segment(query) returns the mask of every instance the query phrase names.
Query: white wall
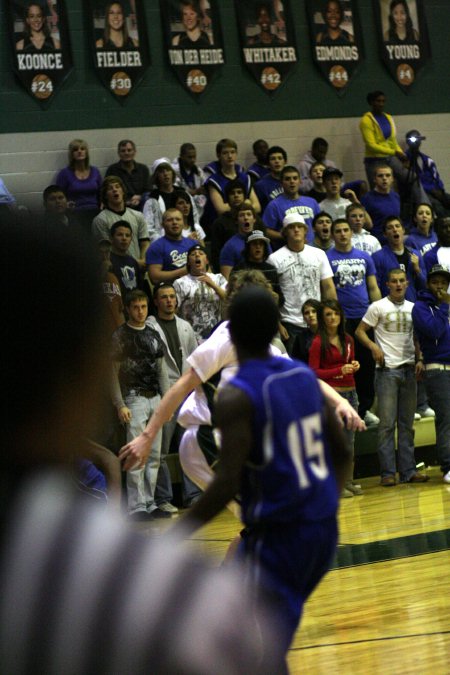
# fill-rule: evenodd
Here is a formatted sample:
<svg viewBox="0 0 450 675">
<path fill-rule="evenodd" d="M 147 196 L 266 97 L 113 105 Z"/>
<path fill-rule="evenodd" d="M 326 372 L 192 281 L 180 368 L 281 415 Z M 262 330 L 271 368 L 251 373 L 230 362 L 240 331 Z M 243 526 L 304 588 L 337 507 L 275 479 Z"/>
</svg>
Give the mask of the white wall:
<svg viewBox="0 0 450 675">
<path fill-rule="evenodd" d="M 154 159 L 163 156 L 176 157 L 181 143 L 190 142 L 196 144 L 199 164 L 203 164 L 215 158 L 215 144 L 220 138 L 227 137 L 235 139 L 239 146 L 239 160 L 247 166 L 254 160 L 251 148 L 252 142 L 258 138 L 265 138 L 270 145 L 277 144 L 287 149 L 289 163 L 297 164 L 302 155 L 310 148 L 311 140 L 317 136 L 326 137 L 330 146 L 328 155 L 344 172 L 344 180 L 351 180 L 364 177 L 363 158 L 363 146 L 358 127 L 358 118 L 332 118 L 318 120 L 255 122 L 228 124 L 216 124 L 158 127 L 142 127 L 99 130 L 76 130 L 72 131 L 0 135 L 0 174 L 8 188 L 17 198 L 18 203 L 33 209 L 40 206 L 43 189 L 53 182 L 55 173 L 67 164 L 67 144 L 74 138 L 82 138 L 89 143 L 91 162 L 103 173 L 107 166 L 117 160 L 116 147 L 120 139 L 129 138 L 135 141 L 138 149 L 137 160 L 150 165 Z M 450 114 L 441 114 L 396 116 L 397 136 L 401 144 L 408 129 L 418 129 L 427 139 L 421 148 L 435 160 L 447 189 L 450 193 Z"/>
</svg>

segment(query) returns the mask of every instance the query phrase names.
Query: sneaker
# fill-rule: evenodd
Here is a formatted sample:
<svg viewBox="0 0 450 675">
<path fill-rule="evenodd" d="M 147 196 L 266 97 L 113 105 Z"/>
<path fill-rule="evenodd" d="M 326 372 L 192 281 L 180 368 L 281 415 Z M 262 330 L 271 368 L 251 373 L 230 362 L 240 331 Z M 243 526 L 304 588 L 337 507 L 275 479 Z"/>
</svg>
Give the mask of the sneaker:
<svg viewBox="0 0 450 675">
<path fill-rule="evenodd" d="M 341 498 L 349 498 L 354 496 L 353 492 L 352 492 L 348 489 L 345 487 L 344 487 L 341 493 Z"/>
<path fill-rule="evenodd" d="M 354 495 L 362 495 L 363 491 L 361 485 L 355 484 L 351 481 L 350 481 L 345 484 L 345 489 L 349 491 Z"/>
<path fill-rule="evenodd" d="M 161 508 L 155 508 L 151 513 L 152 519 L 160 519 L 171 518 L 172 513 L 159 509 Z"/>
<path fill-rule="evenodd" d="M 169 502 L 164 502 L 166 503 L 159 504 L 158 507 L 159 510 L 173 514 L 178 513 L 178 508 Z"/>
<path fill-rule="evenodd" d="M 443 476 L 443 481 L 446 483 L 450 484 L 450 470 L 445 474 Z"/>
<path fill-rule="evenodd" d="M 384 487 L 388 487 L 395 486 L 396 484 L 396 480 L 394 476 L 383 476 L 380 481 L 380 485 Z"/>
<path fill-rule="evenodd" d="M 415 421 L 419 421 L 422 417 L 421 413 L 417 412 L 415 412 L 414 415 L 414 419 Z"/>
<path fill-rule="evenodd" d="M 364 421 L 367 427 L 368 426 L 373 426 L 378 425 L 380 421 L 378 417 L 370 411 L 367 411 L 365 414 Z"/>
<path fill-rule="evenodd" d="M 407 482 L 410 483 L 423 483 L 428 481 L 430 477 L 427 475 L 419 472 L 414 473 Z"/>
<path fill-rule="evenodd" d="M 138 511 L 130 514 L 128 514 L 128 520 L 134 522 L 146 522 L 150 521 L 154 519 L 153 514 L 146 511 Z"/>
<path fill-rule="evenodd" d="M 435 411 L 429 407 L 428 406 L 425 410 L 420 413 L 422 417 L 429 418 L 434 418 L 435 416 Z"/>
</svg>

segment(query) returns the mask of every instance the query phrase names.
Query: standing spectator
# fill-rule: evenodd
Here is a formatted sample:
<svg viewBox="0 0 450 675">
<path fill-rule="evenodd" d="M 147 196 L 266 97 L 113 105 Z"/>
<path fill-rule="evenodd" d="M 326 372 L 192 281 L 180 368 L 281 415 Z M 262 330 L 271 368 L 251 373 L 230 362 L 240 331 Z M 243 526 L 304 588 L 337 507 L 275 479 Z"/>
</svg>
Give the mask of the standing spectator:
<svg viewBox="0 0 450 675">
<path fill-rule="evenodd" d="M 176 279 L 181 277 L 188 273 L 186 265 L 188 251 L 192 246 L 192 239 L 183 236 L 183 217 L 180 211 L 170 207 L 163 215 L 162 225 L 165 234 L 153 242 L 147 250 L 146 259 L 150 281 L 154 284 L 164 281 L 172 282 Z"/>
<path fill-rule="evenodd" d="M 130 224 L 126 221 L 119 220 L 111 226 L 110 234 L 111 248 L 110 259 L 113 273 L 115 274 L 119 282 L 123 299 L 131 291 L 137 289 L 143 290 L 143 281 L 140 267 L 136 259 L 129 255 L 129 250 L 132 237 L 132 232 Z"/>
<path fill-rule="evenodd" d="M 332 168 L 326 168 L 322 177 L 326 192 L 325 199 L 322 200 L 320 208 L 330 214 L 333 221 L 339 218 L 344 218 L 347 206 L 352 204 L 359 203 L 355 193 L 350 189 L 344 190 L 345 197 L 341 196 L 342 182 L 342 173 L 337 167 Z"/>
<path fill-rule="evenodd" d="M 437 244 L 437 236 L 433 228 L 433 213 L 431 207 L 427 204 L 420 204 L 415 207 L 413 219 L 415 225 L 406 238 L 406 243 L 410 246 L 418 250 L 422 256 L 423 256 Z"/>
<path fill-rule="evenodd" d="M 384 488 L 396 485 L 395 436 L 395 430 L 397 426 L 398 442 L 398 469 L 400 482 L 417 483 L 426 482 L 429 477 L 416 471 L 416 462 L 414 454 L 414 415 L 416 408 L 416 377 L 422 370 L 421 361 L 415 366 L 415 349 L 413 337 L 412 315 L 413 304 L 405 298 L 408 282 L 404 269 L 390 269 L 387 280 L 388 295 L 370 306 L 356 330 L 356 337 L 371 353 L 376 364 L 375 383 L 378 405 L 379 424 L 377 449 L 380 463 L 381 484 Z M 367 335 L 373 328 L 374 340 Z"/>
<path fill-rule="evenodd" d="M 194 200 L 197 212 L 199 222 L 201 220 L 206 202 L 206 190 L 204 186 L 206 176 L 202 169 L 197 164 L 197 152 L 195 147 L 192 143 L 186 142 L 181 145 L 179 153 L 179 157 L 172 162 L 172 166 L 176 174 L 178 185 L 189 193 Z"/>
<path fill-rule="evenodd" d="M 320 212 L 319 206 L 315 200 L 309 197 L 300 196 L 300 189 L 301 181 L 299 172 L 295 167 L 287 165 L 283 169 L 281 173 L 281 180 L 283 188 L 283 193 L 269 203 L 264 213 L 263 220 L 267 228 L 267 235 L 271 240 L 275 248 L 283 245 L 282 225 L 285 217 L 292 214 L 298 214 L 305 223 L 308 231 L 306 237 L 307 243 L 313 240 L 312 222 L 313 217 Z"/>
<path fill-rule="evenodd" d="M 270 169 L 267 163 L 269 144 L 263 139 L 258 139 L 252 144 L 253 153 L 256 159 L 256 161 L 248 167 L 247 172 L 250 176 L 254 184 L 255 183 L 269 173 Z"/>
<path fill-rule="evenodd" d="M 234 265 L 231 273 L 246 269 L 253 269 L 261 271 L 270 283 L 274 292 L 278 295 L 279 303 L 281 306 L 284 301 L 283 295 L 280 287 L 278 274 L 276 268 L 271 264 L 267 260 L 271 252 L 270 245 L 270 241 L 261 230 L 254 230 L 247 235 L 241 261 Z"/>
<path fill-rule="evenodd" d="M 254 230 L 256 221 L 256 215 L 252 206 L 245 203 L 237 209 L 237 225 L 238 229 L 237 233 L 228 240 L 222 249 L 220 256 L 220 269 L 223 276 L 228 279 L 231 271 L 234 266 L 241 261 L 247 236 Z"/>
<path fill-rule="evenodd" d="M 63 189 L 57 185 L 49 185 L 43 192 L 43 200 L 44 212 L 43 219 L 46 224 L 54 223 L 56 225 L 68 226 L 71 227 L 79 224 L 77 219 L 73 212 L 69 207 L 67 197 Z"/>
<path fill-rule="evenodd" d="M 346 208 L 346 218 L 352 230 L 352 244 L 356 249 L 367 252 L 371 255 L 375 252 L 381 250 L 381 245 L 378 239 L 368 232 L 372 227 L 372 222 L 370 216 L 361 204 L 352 204 Z"/>
<path fill-rule="evenodd" d="M 68 166 L 63 169 L 56 175 L 55 182 L 65 193 L 81 225 L 88 230 L 100 207 L 100 191 L 102 184 L 102 178 L 98 169 L 90 164 L 88 144 L 84 140 L 74 139 L 68 145 Z"/>
<path fill-rule="evenodd" d="M 189 367 L 186 360 L 198 345 L 192 326 L 186 321 L 176 316 L 177 306 L 177 299 L 175 290 L 171 284 L 162 282 L 154 288 L 153 301 L 156 308 L 156 315 L 147 317 L 146 323 L 156 330 L 159 334 L 163 343 L 164 355 L 170 386 L 172 386 Z M 166 459 L 173 446 L 177 446 L 174 449 L 177 453 L 181 427 L 177 424 L 177 413 L 163 426 L 160 463 L 155 492 L 155 503 L 160 510 L 175 513 L 179 510 L 172 504 L 173 498 L 173 492 L 169 468 Z M 200 491 L 182 471 L 182 490 L 183 506 L 189 506 L 200 495 Z"/>
<path fill-rule="evenodd" d="M 370 187 L 374 187 L 375 179 L 375 168 L 381 161 L 391 167 L 399 188 L 403 188 L 408 191 L 413 203 L 429 203 L 426 193 L 418 181 L 411 182 L 411 176 L 407 167 L 408 158 L 399 145 L 396 136 L 396 129 L 392 116 L 384 112 L 386 97 L 382 91 L 372 91 L 367 96 L 367 102 L 371 107 L 371 111 L 365 113 L 360 121 L 360 129 L 365 146 L 365 157 L 364 162 Z M 370 210 L 363 200 L 363 202 L 370 214 Z"/>
<path fill-rule="evenodd" d="M 318 318 L 318 328 L 309 350 L 309 364 L 319 378 L 327 383 L 349 402 L 354 409 L 358 411 L 358 397 L 356 392 L 354 374 L 359 371 L 360 364 L 355 358 L 353 338 L 346 333 L 344 312 L 339 302 L 335 300 L 326 300 L 321 303 Z M 353 465 L 347 476 L 341 493 L 341 497 L 350 497 L 363 494 L 361 487 L 353 482 L 354 462 L 354 430 L 345 430 L 353 461 Z"/>
<path fill-rule="evenodd" d="M 334 246 L 334 241 L 331 234 L 332 222 L 332 218 L 328 212 L 321 211 L 314 216 L 312 223 L 314 234 L 314 238 L 310 245 L 312 246 L 327 251 Z"/>
<path fill-rule="evenodd" d="M 193 328 L 198 344 L 202 342 L 207 338 L 214 328 L 222 319 L 222 311 L 226 293 L 227 279 L 221 274 L 215 274 L 209 271 L 209 262 L 203 247 L 198 244 L 193 244 L 188 251 L 186 265 L 188 272 L 185 276 L 175 280 L 173 284 L 177 298 L 179 316 L 190 323 Z"/>
<path fill-rule="evenodd" d="M 92 222 L 92 232 L 95 240 L 110 239 L 110 229 L 113 224 L 119 220 L 128 222 L 132 230 L 132 237 L 129 250 L 129 254 L 135 258 L 141 267 L 145 267 L 145 256 L 149 243 L 148 229 L 143 215 L 137 211 L 126 207 L 125 200 L 125 189 L 120 178 L 115 176 L 109 176 L 103 180 L 101 192 L 101 197 L 104 208 Z"/>
<path fill-rule="evenodd" d="M 174 208 L 180 211 L 183 216 L 183 236 L 202 242 L 205 240 L 205 233 L 199 222 L 194 219 L 194 211 L 191 197 L 187 191 L 177 189 L 173 194 L 170 203 L 170 208 Z"/>
<path fill-rule="evenodd" d="M 295 353 L 297 336 L 306 331 L 306 323 L 302 314 L 301 308 L 304 302 L 311 298 L 318 299 L 336 299 L 336 292 L 333 281 L 333 273 L 324 251 L 305 244 L 308 227 L 302 217 L 294 212 L 284 217 L 282 232 L 286 244 L 268 257 L 268 262 L 274 265 L 277 270 L 284 299 L 284 304 L 280 309 L 281 321 L 289 336 L 286 343 L 286 348 L 289 354 Z"/>
<path fill-rule="evenodd" d="M 112 335 L 113 383 L 112 397 L 120 423 L 127 425 L 127 441 L 131 440 L 143 431 L 169 385 L 161 339 L 156 331 L 146 324 L 148 312 L 148 299 L 144 292 L 135 289 L 126 296 L 125 305 L 128 317 L 127 323 L 119 327 Z M 127 497 L 129 518 L 136 521 L 147 521 L 159 517 L 170 517 L 170 512 L 158 510 L 154 499 L 157 476 L 160 462 L 161 442 L 160 432 L 155 439 L 148 460 L 143 468 L 134 468 L 127 473 Z"/>
<path fill-rule="evenodd" d="M 371 256 L 367 253 L 354 248 L 352 242 L 352 231 L 347 221 L 343 219 L 339 219 L 333 222 L 332 230 L 335 246 L 326 253 L 334 275 L 333 279 L 336 287 L 337 297 L 343 309 L 346 320 L 346 330 L 352 336 L 371 303 L 381 299 L 381 295 L 376 278 L 376 269 Z M 355 375 L 359 404 L 359 413 L 367 426 L 378 424 L 378 418 L 370 410 L 374 401 L 374 364 L 369 351 L 357 343 L 356 348 L 356 358 L 361 366 Z"/>
<path fill-rule="evenodd" d="M 302 313 L 307 329 L 300 335 L 298 337 L 296 348 L 296 353 L 292 356 L 308 364 L 309 362 L 309 353 L 312 342 L 318 330 L 318 316 L 321 309 L 321 305 L 320 301 L 314 299 L 310 299 L 302 304 Z"/>
<path fill-rule="evenodd" d="M 245 186 L 240 180 L 232 180 L 225 187 L 225 198 L 230 208 L 218 217 L 213 223 L 210 229 L 211 247 L 211 261 L 214 271 L 219 271 L 220 267 L 220 253 L 224 245 L 233 235 L 237 233 L 237 216 L 238 208 L 245 202 Z"/>
<path fill-rule="evenodd" d="M 312 165 L 316 162 L 320 162 L 327 167 L 334 167 L 336 166 L 334 162 L 326 158 L 329 145 L 327 141 L 323 138 L 317 137 L 312 141 L 311 150 L 306 153 L 298 164 L 298 168 L 301 179 L 302 192 L 305 193 L 309 192 L 313 187 L 313 182 L 310 177 L 310 170 Z"/>
<path fill-rule="evenodd" d="M 427 289 L 420 292 L 412 312 L 414 328 L 420 344 L 425 374 L 425 387 L 430 404 L 435 412 L 436 442 L 437 457 L 440 463 L 444 482 L 450 484 L 450 331 L 449 316 L 450 295 L 448 291 L 450 280 L 450 274 L 446 268 L 438 264 L 430 269 L 427 275 Z"/>
<path fill-rule="evenodd" d="M 125 322 L 123 302 L 123 298 L 118 278 L 113 272 L 110 258 L 111 252 L 111 244 L 110 240 L 103 240 L 98 243 L 100 260 L 102 275 L 102 297 L 104 298 L 107 309 L 107 320 L 108 324 L 107 329 L 108 335 L 111 335 L 113 331 Z"/>
<path fill-rule="evenodd" d="M 426 284 L 424 263 L 422 257 L 419 252 L 415 249 L 405 245 L 405 229 L 400 219 L 395 216 L 386 218 L 383 227 L 383 232 L 387 242 L 380 250 L 373 254 L 372 258 L 376 268 L 378 286 L 383 294 L 387 294 L 387 288 L 388 274 L 391 269 L 404 269 L 408 281 L 408 285 L 406 289 L 406 299 L 415 302 L 418 290 L 424 289 Z"/>
<path fill-rule="evenodd" d="M 436 219 L 435 228 L 438 241 L 436 246 L 429 251 L 427 251 L 424 257 L 424 263 L 427 273 L 436 263 L 441 265 L 450 272 L 450 216 L 442 217 Z"/>
<path fill-rule="evenodd" d="M 254 187 L 255 191 L 260 203 L 262 214 L 269 202 L 270 202 L 283 192 L 283 187 L 281 181 L 281 173 L 287 162 L 287 154 L 283 147 L 277 146 L 272 146 L 267 151 L 267 160 L 269 167 L 269 171 L 261 179 L 257 181 Z"/>
<path fill-rule="evenodd" d="M 136 146 L 133 141 L 124 139 L 119 141 L 117 150 L 120 161 L 110 165 L 106 171 L 105 176 L 118 176 L 122 181 L 125 188 L 125 201 L 127 206 L 136 209 L 142 210 L 144 204 L 149 194 L 151 187 L 150 175 L 148 167 L 144 164 L 135 161 L 136 153 Z"/>
<path fill-rule="evenodd" d="M 383 223 L 387 217 L 392 216 L 400 217 L 401 208 L 399 194 L 392 189 L 394 179 L 392 170 L 389 165 L 380 163 L 374 167 L 374 188 L 366 193 L 361 200 L 362 204 L 367 211 L 373 223 L 373 227 L 371 233 L 384 243 L 383 230 Z"/>
</svg>

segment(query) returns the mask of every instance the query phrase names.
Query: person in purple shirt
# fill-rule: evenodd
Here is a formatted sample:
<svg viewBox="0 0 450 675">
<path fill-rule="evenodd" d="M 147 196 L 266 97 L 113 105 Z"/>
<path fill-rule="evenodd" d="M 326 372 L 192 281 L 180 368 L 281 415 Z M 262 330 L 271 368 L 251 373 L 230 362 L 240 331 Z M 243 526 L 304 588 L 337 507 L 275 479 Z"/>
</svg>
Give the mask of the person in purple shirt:
<svg viewBox="0 0 450 675">
<path fill-rule="evenodd" d="M 102 183 L 102 177 L 97 167 L 90 165 L 88 144 L 80 139 L 74 139 L 68 145 L 68 155 L 69 165 L 56 174 L 55 184 L 62 188 L 65 193 L 74 212 L 77 216 L 81 224 L 89 228 L 100 207 L 100 190 Z"/>
<path fill-rule="evenodd" d="M 435 223 L 435 227 L 437 238 L 437 242 L 436 246 L 426 253 L 424 257 L 424 263 L 427 274 L 436 263 L 441 265 L 450 272 L 450 216 L 438 218 Z"/>
<path fill-rule="evenodd" d="M 383 232 L 383 221 L 389 216 L 395 216 L 400 217 L 401 204 L 399 194 L 392 189 L 394 180 L 392 168 L 387 164 L 381 163 L 376 166 L 374 173 L 374 188 L 363 195 L 360 201 L 371 217 L 373 224 L 371 234 L 379 239 L 381 243 L 385 243 Z"/>
<path fill-rule="evenodd" d="M 287 154 L 283 147 L 277 146 L 273 146 L 267 150 L 267 161 L 269 165 L 269 172 L 256 183 L 254 187 L 257 196 L 263 213 L 268 203 L 274 199 L 283 192 L 283 187 L 280 179 L 282 171 L 287 162 Z"/>
<path fill-rule="evenodd" d="M 238 232 L 225 243 L 220 254 L 220 273 L 228 280 L 232 269 L 235 265 L 241 262 L 247 236 L 254 230 L 256 219 L 256 215 L 254 209 L 249 205 L 244 203 L 239 208 L 237 212 L 237 218 Z"/>
<path fill-rule="evenodd" d="M 148 272 L 151 282 L 155 284 L 162 282 L 172 282 L 188 273 L 187 266 L 187 254 L 193 243 L 192 239 L 188 237 L 183 237 L 182 233 L 184 224 L 182 213 L 177 209 L 171 208 L 166 210 L 163 216 L 163 227 L 166 234 L 159 238 L 152 243 L 147 250 L 146 255 L 146 261 L 148 268 Z"/>
<path fill-rule="evenodd" d="M 433 213 L 431 208 L 428 204 L 422 203 L 416 206 L 413 218 L 415 225 L 415 227 L 411 230 L 406 239 L 408 245 L 418 250 L 421 254 L 423 256 L 435 246 L 437 242 L 437 236 L 433 228 Z"/>
<path fill-rule="evenodd" d="M 256 157 L 256 161 L 247 168 L 247 172 L 250 176 L 253 183 L 254 183 L 270 172 L 270 169 L 267 163 L 267 152 L 269 148 L 268 142 L 262 139 L 259 139 L 254 142 L 252 147 L 254 156 Z"/>
<path fill-rule="evenodd" d="M 306 240 L 309 244 L 314 238 L 312 223 L 314 216 L 320 212 L 319 204 L 313 199 L 309 197 L 301 196 L 299 191 L 301 183 L 300 173 L 296 167 L 288 165 L 283 168 L 281 175 L 281 181 L 284 192 L 268 204 L 263 216 L 264 223 L 267 228 L 267 235 L 271 240 L 274 249 L 278 249 L 284 245 L 284 239 L 281 231 L 283 220 L 286 216 L 295 213 L 301 215 L 308 228 Z"/>
</svg>

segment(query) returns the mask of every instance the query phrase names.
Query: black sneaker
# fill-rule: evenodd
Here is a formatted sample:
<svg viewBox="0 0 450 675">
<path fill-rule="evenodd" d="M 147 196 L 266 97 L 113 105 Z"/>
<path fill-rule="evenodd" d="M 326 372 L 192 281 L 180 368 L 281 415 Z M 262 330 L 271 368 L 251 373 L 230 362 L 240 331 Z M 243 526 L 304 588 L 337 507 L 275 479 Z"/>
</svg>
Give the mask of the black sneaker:
<svg viewBox="0 0 450 675">
<path fill-rule="evenodd" d="M 127 515 L 128 516 L 128 520 L 134 522 L 146 522 L 150 521 L 154 519 L 153 513 L 149 513 L 145 511 L 138 511 Z"/>
<path fill-rule="evenodd" d="M 172 513 L 157 508 L 154 510 L 149 514 L 152 518 L 157 519 L 171 518 L 172 514 Z"/>
</svg>

